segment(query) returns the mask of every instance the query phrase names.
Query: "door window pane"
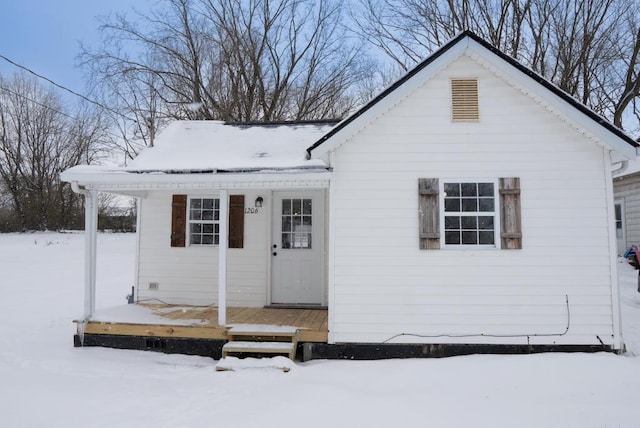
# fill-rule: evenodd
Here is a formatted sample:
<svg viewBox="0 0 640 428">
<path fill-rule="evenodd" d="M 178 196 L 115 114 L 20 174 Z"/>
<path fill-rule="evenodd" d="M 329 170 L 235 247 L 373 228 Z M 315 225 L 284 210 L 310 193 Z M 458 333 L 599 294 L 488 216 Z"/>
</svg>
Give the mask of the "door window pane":
<svg viewBox="0 0 640 428">
<path fill-rule="evenodd" d="M 281 222 L 282 226 L 281 235 L 281 247 L 284 249 L 312 249 L 312 199 L 284 199 L 282 202 L 282 217 Z"/>
<path fill-rule="evenodd" d="M 299 199 L 296 199 L 292 200 L 292 214 L 295 215 L 301 215 L 302 213 L 302 201 Z"/>
<path fill-rule="evenodd" d="M 282 238 L 281 247 L 284 249 L 290 249 L 291 247 L 291 233 L 282 233 Z"/>
<path fill-rule="evenodd" d="M 303 202 L 303 214 L 307 215 L 311 215 L 312 214 L 311 210 L 312 204 L 312 200 L 310 199 L 304 199 Z"/>
</svg>

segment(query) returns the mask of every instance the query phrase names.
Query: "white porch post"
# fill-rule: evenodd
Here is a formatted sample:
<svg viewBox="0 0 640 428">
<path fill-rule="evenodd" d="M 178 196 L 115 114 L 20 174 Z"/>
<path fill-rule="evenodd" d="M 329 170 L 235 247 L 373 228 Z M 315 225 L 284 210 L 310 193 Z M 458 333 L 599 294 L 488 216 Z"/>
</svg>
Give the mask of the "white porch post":
<svg viewBox="0 0 640 428">
<path fill-rule="evenodd" d="M 218 325 L 222 326 L 226 325 L 226 299 L 227 277 L 227 258 L 228 236 L 228 190 L 220 190 L 219 219 L 219 234 L 218 257 Z"/>
<path fill-rule="evenodd" d="M 96 277 L 97 239 L 97 191 L 84 191 L 85 207 L 85 281 L 84 304 L 84 319 L 89 320 L 93 315 L 95 311 Z"/>
</svg>

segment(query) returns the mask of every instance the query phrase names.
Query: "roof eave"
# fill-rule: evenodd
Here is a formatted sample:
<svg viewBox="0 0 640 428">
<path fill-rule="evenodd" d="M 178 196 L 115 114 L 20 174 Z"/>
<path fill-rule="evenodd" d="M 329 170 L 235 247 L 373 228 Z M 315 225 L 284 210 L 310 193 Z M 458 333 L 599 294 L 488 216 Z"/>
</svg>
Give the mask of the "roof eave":
<svg viewBox="0 0 640 428">
<path fill-rule="evenodd" d="M 640 147 L 640 144 L 622 130 L 580 102 L 563 90 L 540 75 L 526 67 L 511 57 L 505 54 L 473 33 L 468 34 L 472 41 L 468 44 L 472 48 L 474 44 L 492 53 L 499 59 L 512 66 L 503 69 L 516 71 L 522 79 L 519 79 L 521 83 L 528 81 L 541 86 L 557 99 L 563 107 L 571 107 L 559 109 L 569 120 L 578 123 L 594 137 L 610 148 L 622 154 L 629 159 L 635 159 L 636 148 Z"/>
<path fill-rule="evenodd" d="M 359 121 L 363 127 L 367 121 L 363 119 L 377 106 L 393 97 L 403 86 L 406 92 L 406 84 L 426 69 L 437 70 L 439 62 L 450 61 L 473 43 L 491 53 L 508 64 L 524 78 L 541 86 L 564 103 L 572 107 L 571 111 L 579 114 L 568 113 L 569 118 L 583 126 L 596 138 L 611 149 L 622 154 L 624 158 L 635 159 L 636 148 L 640 146 L 636 141 L 610 122 L 576 100 L 558 87 L 502 52 L 470 31 L 466 31 L 461 33 L 435 52 L 409 72 L 353 114 L 338 124 L 329 132 L 307 149 L 308 157 L 320 157 L 350 137 L 345 128 L 357 126 Z"/>
<path fill-rule="evenodd" d="M 87 189 L 118 192 L 127 190 L 186 189 L 261 188 L 308 187 L 328 187 L 328 183 L 331 177 L 331 172 L 327 169 L 293 169 L 278 171 L 272 171 L 264 170 L 247 173 L 239 172 L 217 173 L 168 173 L 162 172 L 134 173 L 124 170 L 103 170 L 75 172 L 68 170 L 61 174 L 61 180 L 67 182 L 73 182 Z"/>
</svg>

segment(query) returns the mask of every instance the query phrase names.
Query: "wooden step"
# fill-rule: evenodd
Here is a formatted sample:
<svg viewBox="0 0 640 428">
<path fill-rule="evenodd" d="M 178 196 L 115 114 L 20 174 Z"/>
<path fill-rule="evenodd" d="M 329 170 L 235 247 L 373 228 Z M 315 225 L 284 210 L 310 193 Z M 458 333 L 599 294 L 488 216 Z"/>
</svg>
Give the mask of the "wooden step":
<svg viewBox="0 0 640 428">
<path fill-rule="evenodd" d="M 287 342 L 267 342 L 245 341 L 232 341 L 223 345 L 222 352 L 223 357 L 227 357 L 231 353 L 279 354 L 286 354 L 292 361 L 295 357 L 296 347 L 295 343 Z"/>
<path fill-rule="evenodd" d="M 284 357 L 276 356 L 268 358 L 254 359 L 249 359 L 251 360 L 237 358 L 233 356 L 220 359 L 215 367 L 216 371 L 235 371 L 247 369 L 262 368 L 260 369 L 268 368 L 272 368 L 281 370 L 286 373 L 290 371 L 292 367 L 295 367 L 295 363 L 288 358 Z"/>
<path fill-rule="evenodd" d="M 230 328 L 227 332 L 227 335 L 231 341 L 235 338 L 257 337 L 266 338 L 278 338 L 298 341 L 298 328 L 285 326 L 273 326 L 239 325 Z"/>
<path fill-rule="evenodd" d="M 222 356 L 225 357 L 230 353 L 237 354 L 281 354 L 287 355 L 292 361 L 295 357 L 299 335 L 297 327 L 279 326 L 255 325 L 238 325 L 230 328 L 226 334 L 229 342 L 224 345 L 222 349 Z"/>
</svg>

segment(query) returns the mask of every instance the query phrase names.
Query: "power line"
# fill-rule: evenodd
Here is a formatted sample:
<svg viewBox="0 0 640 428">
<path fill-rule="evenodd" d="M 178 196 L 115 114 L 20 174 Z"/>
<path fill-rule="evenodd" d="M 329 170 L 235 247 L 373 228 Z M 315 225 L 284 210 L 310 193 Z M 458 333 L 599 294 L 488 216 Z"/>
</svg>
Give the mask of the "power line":
<svg viewBox="0 0 640 428">
<path fill-rule="evenodd" d="M 77 118 L 72 116 L 69 114 L 47 105 L 41 103 L 25 95 L 12 90 L 1 85 L 0 84 L 0 89 L 31 102 L 37 105 L 57 113 L 76 121 L 78 120 Z"/>
<path fill-rule="evenodd" d="M 80 119 L 71 115 L 67 113 L 35 100 L 23 94 L 17 92 L 13 90 L 0 85 L 0 90 L 2 90 L 33 103 L 39 106 L 64 116 L 76 122 L 80 122 Z M 122 139 L 122 137 L 104 129 L 105 134 L 109 135 L 116 140 Z M 64 132 L 70 136 L 74 136 L 67 131 Z"/>
<path fill-rule="evenodd" d="M 9 63 L 35 76 L 48 82 L 53 85 L 78 97 L 86 101 L 98 106 L 103 109 L 108 111 L 130 121 L 137 122 L 135 119 L 132 119 L 121 113 L 103 104 L 89 98 L 60 84 L 57 83 L 49 78 L 38 73 L 27 67 L 17 63 L 16 62 L 1 54 L 0 53 L 0 57 Z"/>
</svg>

